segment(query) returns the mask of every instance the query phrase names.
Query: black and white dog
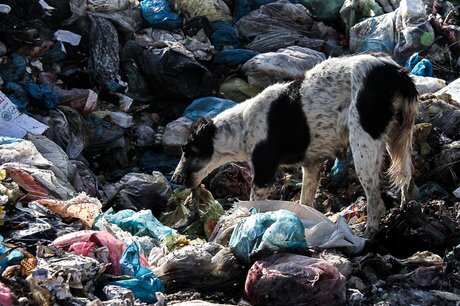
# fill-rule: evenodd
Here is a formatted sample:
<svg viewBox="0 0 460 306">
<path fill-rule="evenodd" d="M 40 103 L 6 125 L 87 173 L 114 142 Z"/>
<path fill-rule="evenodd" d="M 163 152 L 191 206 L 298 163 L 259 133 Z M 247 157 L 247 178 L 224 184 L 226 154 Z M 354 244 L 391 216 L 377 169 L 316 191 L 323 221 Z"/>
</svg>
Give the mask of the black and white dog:
<svg viewBox="0 0 460 306">
<path fill-rule="evenodd" d="M 183 148 L 183 154 L 172 179 L 190 188 L 195 187 L 214 169 L 226 163 L 236 161 L 248 161 L 253 171 L 253 183 L 250 200 L 265 200 L 279 165 L 302 165 L 303 179 L 300 203 L 312 206 L 319 181 L 321 166 L 325 159 L 335 156 L 350 145 L 357 173 L 367 198 L 368 221 L 365 236 L 372 236 L 376 231 L 385 208 L 380 195 L 380 174 L 385 150 L 385 146 L 391 158 L 391 164 L 388 172 L 395 187 L 401 188 L 403 203 L 416 196 L 416 188 L 412 180 L 412 167 L 411 156 L 413 127 L 418 107 L 417 90 L 408 73 L 387 56 L 366 54 L 328 59 L 306 72 L 304 79 L 270 86 L 253 98 L 241 103 L 198 126 L 192 133 Z"/>
</svg>

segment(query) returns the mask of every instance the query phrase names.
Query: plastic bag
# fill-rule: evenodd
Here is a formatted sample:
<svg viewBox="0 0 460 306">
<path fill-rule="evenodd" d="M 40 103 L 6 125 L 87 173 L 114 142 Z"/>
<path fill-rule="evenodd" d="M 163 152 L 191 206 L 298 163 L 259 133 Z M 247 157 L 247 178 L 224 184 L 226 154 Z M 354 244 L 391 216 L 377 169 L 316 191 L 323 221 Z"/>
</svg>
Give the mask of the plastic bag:
<svg viewBox="0 0 460 306">
<path fill-rule="evenodd" d="M 282 209 L 277 211 L 262 213 L 255 213 L 239 223 L 235 228 L 229 242 L 229 246 L 233 253 L 243 262 L 247 264 L 252 262 L 256 259 L 268 254 L 272 254 L 278 252 L 291 252 L 303 254 L 306 253 L 307 245 L 305 238 L 305 230 L 303 225 L 299 218 L 293 213 L 286 210 Z"/>
<path fill-rule="evenodd" d="M 178 14 L 172 11 L 167 0 L 143 0 L 140 4 L 141 11 L 142 15 L 147 22 L 152 26 L 156 28 L 171 30 L 180 28 L 182 25 L 182 17 Z"/>
<path fill-rule="evenodd" d="M 70 199 L 75 195 L 75 191 L 68 181 L 58 178 L 51 170 L 41 169 L 23 164 L 3 164 L 0 168 L 6 170 L 8 176 L 20 186 L 26 193 L 26 194 L 23 200 L 27 202 L 49 197 L 64 200 Z"/>
<path fill-rule="evenodd" d="M 234 10 L 233 19 L 233 23 L 235 23 L 241 18 L 245 16 L 251 12 L 252 11 L 257 9 L 261 6 L 270 3 L 278 1 L 276 0 L 236 0 L 234 1 L 234 5 L 233 12 Z M 292 1 L 293 3 L 298 2 L 296 1 Z"/>
<path fill-rule="evenodd" d="M 130 210 L 123 210 L 116 213 L 111 209 L 110 209 L 101 216 L 109 222 L 118 225 L 121 229 L 139 237 L 148 236 L 154 239 L 159 244 L 165 237 L 175 233 L 176 231 L 161 223 L 153 216 L 151 211 L 147 210 L 144 210 L 137 212 Z"/>
<path fill-rule="evenodd" d="M 137 243 L 140 249 L 140 253 L 147 258 L 153 248 L 159 246 L 159 242 L 153 238 L 146 236 L 135 236 L 128 232 L 121 229 L 117 224 L 111 223 L 106 219 L 102 216 L 98 218 L 92 228 L 108 232 L 111 234 L 117 239 L 122 242 L 126 245 L 130 245 L 135 242 Z"/>
<path fill-rule="evenodd" d="M 168 254 L 160 258 L 153 271 L 162 281 L 169 292 L 182 289 L 196 289 L 200 291 L 219 290 L 230 290 L 233 288 L 238 288 L 244 278 L 245 270 L 229 249 L 214 243 L 204 243 L 185 246 Z"/>
<path fill-rule="evenodd" d="M 460 107 L 457 107 L 448 103 L 443 100 L 436 98 L 426 100 L 422 100 L 419 115 L 423 120 L 424 122 L 428 122 L 438 129 L 443 133 L 450 138 L 454 140 L 460 140 Z"/>
<path fill-rule="evenodd" d="M 141 13 L 138 6 L 135 1 L 131 3 L 129 7 L 125 9 L 120 11 L 108 12 L 92 12 L 91 15 L 101 17 L 110 20 L 114 25 L 120 33 L 123 38 L 127 39 L 131 37 L 134 33 L 139 31 L 143 28 L 144 24 Z"/>
<path fill-rule="evenodd" d="M 28 165 L 46 169 L 52 167 L 52 163 L 48 159 L 44 158 L 42 154 L 38 151 L 35 145 L 30 141 L 17 138 L 5 137 L 0 137 L 0 165 L 7 163 L 17 163 L 28 164 Z"/>
<path fill-rule="evenodd" d="M 434 41 L 434 32 L 427 15 L 425 11 L 425 5 L 422 0 L 402 0 L 398 9 L 395 27 L 397 35 L 395 38 L 396 44 L 394 54 L 398 62 L 403 63 L 415 52 L 424 50 L 431 46 Z"/>
<path fill-rule="evenodd" d="M 274 83 L 292 80 L 303 77 L 306 71 L 312 68 L 317 64 L 326 59 L 325 55 L 323 53 L 306 48 L 296 46 L 292 46 L 285 49 L 280 49 L 276 52 L 271 52 L 258 55 L 249 60 L 241 68 L 242 72 L 247 76 L 250 85 L 264 88 Z"/>
<path fill-rule="evenodd" d="M 447 186 L 451 189 L 454 189 L 458 187 L 460 183 L 460 179 L 458 175 L 460 172 L 460 141 L 456 141 L 444 146 L 439 154 L 435 157 L 434 162 L 436 173 L 437 181 L 441 182 Z"/>
<path fill-rule="evenodd" d="M 203 117 L 208 118 L 212 118 L 225 110 L 230 108 L 236 105 L 236 102 L 226 99 L 219 98 L 213 97 L 203 97 L 205 98 L 200 98 L 193 101 L 184 111 L 183 116 L 193 121 Z"/>
<path fill-rule="evenodd" d="M 223 50 L 216 55 L 213 59 L 213 63 L 220 64 L 232 66 L 236 66 L 242 64 L 246 62 L 250 59 L 259 54 L 261 53 L 256 51 L 245 49 L 226 49 L 228 50 Z"/>
<path fill-rule="evenodd" d="M 63 179 L 68 179 L 69 177 L 70 166 L 69 159 L 66 153 L 57 144 L 50 140 L 46 137 L 41 135 L 36 135 L 29 133 L 26 135 L 26 139 L 32 142 L 41 155 L 48 160 L 52 164 L 50 168 L 55 174 L 58 178 Z"/>
<path fill-rule="evenodd" d="M 231 13 L 229 8 L 224 1 L 220 0 L 172 0 L 175 11 L 179 12 L 184 16 L 187 21 L 195 17 L 203 16 L 207 17 L 209 21 L 224 20 L 231 21 Z"/>
<path fill-rule="evenodd" d="M 234 198 L 236 197 L 242 200 L 248 200 L 249 198 L 252 182 L 252 173 L 248 166 L 235 163 L 229 163 L 218 168 L 216 172 L 210 174 L 209 187 L 210 192 L 218 199 Z"/>
<path fill-rule="evenodd" d="M 431 62 L 427 59 L 419 59 L 419 55 L 418 53 L 414 53 L 405 64 L 405 68 L 409 69 L 411 75 L 421 76 L 428 77 L 432 77 L 433 75 L 433 68 Z"/>
<path fill-rule="evenodd" d="M 240 44 L 237 34 L 234 28 L 230 24 L 230 23 L 225 20 L 219 20 L 211 23 L 212 29 L 212 35 L 210 36 L 210 40 L 217 50 L 239 48 Z"/>
<path fill-rule="evenodd" d="M 152 102 L 153 98 L 152 92 L 150 91 L 150 87 L 145 78 L 143 77 L 135 63 L 133 59 L 128 61 L 122 62 L 122 67 L 125 74 L 127 78 L 128 86 L 128 90 L 127 95 L 136 101 L 143 103 Z"/>
<path fill-rule="evenodd" d="M 259 87 L 249 85 L 247 82 L 239 78 L 234 77 L 227 80 L 221 83 L 219 90 L 219 96 L 228 99 L 238 102 L 242 102 L 255 96 L 264 89 Z"/>
<path fill-rule="evenodd" d="M 89 89 L 81 89 L 75 88 L 68 90 L 57 87 L 56 83 L 58 80 L 57 76 L 51 73 L 43 72 L 39 76 L 41 83 L 50 86 L 53 90 L 58 96 L 60 104 L 72 107 L 80 111 L 84 114 L 88 114 L 96 109 L 98 100 L 98 95 L 93 90 Z"/>
<path fill-rule="evenodd" d="M 160 279 L 153 274 L 151 270 L 142 265 L 141 266 L 139 251 L 137 244 L 134 243 L 126 248 L 120 261 L 121 272 L 125 275 L 133 277 L 132 279 L 114 281 L 109 283 L 111 284 L 127 288 L 132 291 L 135 298 L 140 300 L 145 303 L 157 303 L 156 292 L 164 292 L 164 287 Z"/>
<path fill-rule="evenodd" d="M 119 182 L 114 184 L 111 186 L 106 186 L 105 191 L 107 198 L 105 201 L 105 207 L 113 206 L 119 209 L 132 209 L 134 210 L 149 209 L 157 216 L 163 211 L 171 194 L 171 190 L 167 180 L 160 172 L 153 172 L 152 175 L 141 173 L 130 173 L 124 176 Z"/>
<path fill-rule="evenodd" d="M 263 6 L 242 18 L 235 24 L 235 28 L 240 39 L 249 49 L 261 52 L 268 52 L 291 46 L 295 46 L 306 47 L 321 51 L 330 51 L 332 50 L 326 41 L 322 39 L 330 34 L 330 29 L 324 25 L 320 26 L 312 18 L 305 7 L 299 4 L 292 4 L 286 1 L 277 1 Z M 270 27 L 267 27 L 267 20 L 270 20 Z"/>
<path fill-rule="evenodd" d="M 123 52 L 123 61 L 133 57 L 140 71 L 149 82 L 156 96 L 166 96 L 169 98 L 175 97 L 189 99 L 209 95 L 212 87 L 212 76 L 208 69 L 199 63 L 193 58 L 185 55 L 168 47 L 167 48 L 146 50 L 134 42 L 130 41 L 125 44 Z"/>
<path fill-rule="evenodd" d="M 66 250 L 73 249 L 74 252 L 80 250 L 79 254 L 83 254 L 86 248 L 81 248 L 81 243 L 93 243 L 99 247 L 106 247 L 108 250 L 108 261 L 111 265 L 108 267 L 108 271 L 117 275 L 121 275 L 121 269 L 119 263 L 125 248 L 124 244 L 113 237 L 110 233 L 102 231 L 85 230 L 83 231 L 79 231 L 67 234 L 59 237 L 51 243 L 55 246 Z M 80 247 L 74 247 L 75 244 Z"/>
<path fill-rule="evenodd" d="M 381 51 L 392 55 L 395 45 L 395 23 L 396 13 L 389 13 L 379 16 L 369 18 L 353 26 L 350 30 L 350 38 L 349 42 L 350 46 L 350 51 L 354 53 L 368 51 Z"/>
<path fill-rule="evenodd" d="M 224 211 L 221 205 L 203 185 L 201 185 L 191 190 L 191 192 L 182 203 L 181 198 L 176 192 L 175 201 L 170 201 L 169 206 L 175 206 L 174 210 L 163 214 L 162 219 L 166 224 L 175 228 L 182 233 L 193 236 L 204 236 L 209 238 L 219 218 L 223 215 Z"/>
<path fill-rule="evenodd" d="M 47 138 L 51 140 L 61 147 L 66 153 L 70 159 L 76 159 L 79 157 L 86 145 L 88 130 L 83 117 L 77 111 L 67 107 L 60 107 L 55 111 L 50 111 L 49 116 L 42 118 L 41 121 L 49 126 L 45 134 Z"/>
<path fill-rule="evenodd" d="M 18 250 L 0 244 L 0 273 L 3 273 L 8 266 L 12 265 L 19 264 L 24 257 L 25 257 L 23 253 Z"/>
<path fill-rule="evenodd" d="M 333 21 L 339 17 L 339 12 L 342 7 L 344 3 L 344 0 L 331 0 L 327 1 L 317 0 L 300 0 L 300 2 L 308 8 L 318 20 Z"/>
<path fill-rule="evenodd" d="M 450 83 L 445 87 L 435 93 L 436 96 L 444 99 L 451 104 L 459 108 L 460 108 L 460 78 L 459 78 L 454 81 Z"/>
<path fill-rule="evenodd" d="M 299 255 L 289 254 L 276 254 L 254 263 L 247 275 L 245 286 L 245 292 L 251 302 L 255 305 L 343 305 L 346 300 L 346 278 L 339 272 L 335 266 L 324 260 Z"/>
<path fill-rule="evenodd" d="M 378 3 L 374 0 L 345 0 L 340 10 L 340 17 L 342 21 L 345 25 L 347 32 L 355 24 L 367 18 L 372 17 L 378 16 L 384 14 L 384 12 Z"/>
<path fill-rule="evenodd" d="M 25 83 L 24 86 L 25 89 L 33 100 L 38 102 L 42 104 L 46 109 L 54 109 L 58 104 L 58 95 L 48 86 L 44 85 L 40 85 L 33 83 Z"/>
<path fill-rule="evenodd" d="M 275 201 L 241 201 L 236 203 L 236 207 L 249 209 L 254 208 L 262 212 L 269 212 L 281 209 L 290 211 L 295 214 L 301 221 L 305 229 L 305 238 L 309 246 L 324 248 L 344 248 L 348 253 L 353 254 L 361 252 L 364 248 L 366 239 L 354 235 L 343 217 L 338 217 L 336 223 L 333 222 L 323 214 L 311 207 L 286 201 Z"/>
<path fill-rule="evenodd" d="M 354 52 L 375 51 L 382 51 L 393 55 L 399 63 L 405 63 L 414 52 L 421 51 L 432 45 L 434 41 L 434 33 L 424 9 L 424 3 L 420 0 L 402 0 L 399 7 L 396 11 L 376 17 L 369 18 L 353 26 L 350 31 L 350 51 Z"/>
<path fill-rule="evenodd" d="M 412 76 L 418 92 L 420 95 L 428 93 L 434 93 L 440 90 L 445 87 L 446 87 L 446 81 L 442 79 L 430 77 L 414 76 Z"/>
<path fill-rule="evenodd" d="M 8 59 L 6 63 L 0 65 L 0 77 L 6 82 L 17 82 L 22 80 L 26 72 L 26 66 L 27 62 L 25 58 L 17 53 L 12 53 Z"/>
<path fill-rule="evenodd" d="M 103 90 L 107 90 L 109 92 L 118 92 L 123 88 L 119 83 L 119 69 L 120 63 L 118 34 L 111 21 L 100 17 L 90 16 L 91 24 L 91 28 L 89 37 L 90 45 L 90 53 L 88 61 L 88 69 L 90 73 L 92 82 L 100 86 Z"/>
<path fill-rule="evenodd" d="M 29 98 L 27 93 L 23 86 L 17 83 L 13 82 L 8 82 L 3 86 L 3 91 L 7 96 L 17 107 L 20 112 L 25 112 L 27 111 L 27 107 L 29 103 Z"/>
</svg>

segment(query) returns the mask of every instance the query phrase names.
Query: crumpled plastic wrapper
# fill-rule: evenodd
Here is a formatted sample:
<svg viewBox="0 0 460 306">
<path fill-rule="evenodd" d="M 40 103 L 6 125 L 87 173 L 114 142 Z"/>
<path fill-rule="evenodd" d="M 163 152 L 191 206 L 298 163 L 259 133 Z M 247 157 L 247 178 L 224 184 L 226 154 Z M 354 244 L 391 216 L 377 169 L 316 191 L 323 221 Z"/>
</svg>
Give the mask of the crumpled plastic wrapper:
<svg viewBox="0 0 460 306">
<path fill-rule="evenodd" d="M 245 275 L 245 270 L 238 260 L 229 249 L 218 244 L 205 242 L 207 243 L 193 245 L 189 245 L 163 256 L 157 263 L 157 267 L 153 268 L 153 272 L 160 278 L 168 291 L 180 289 L 215 290 L 228 290 L 241 283 Z"/>
<path fill-rule="evenodd" d="M 94 290 L 93 286 L 95 281 L 103 272 L 105 267 L 94 259 L 64 252 L 56 248 L 52 247 L 39 246 L 37 253 L 37 258 L 38 262 L 37 269 L 31 274 L 33 281 L 28 280 L 31 284 L 34 283 L 39 286 L 47 290 L 54 297 L 58 300 L 63 300 L 74 297 L 70 289 L 81 290 L 86 297 L 91 299 L 95 299 L 92 293 Z"/>
</svg>

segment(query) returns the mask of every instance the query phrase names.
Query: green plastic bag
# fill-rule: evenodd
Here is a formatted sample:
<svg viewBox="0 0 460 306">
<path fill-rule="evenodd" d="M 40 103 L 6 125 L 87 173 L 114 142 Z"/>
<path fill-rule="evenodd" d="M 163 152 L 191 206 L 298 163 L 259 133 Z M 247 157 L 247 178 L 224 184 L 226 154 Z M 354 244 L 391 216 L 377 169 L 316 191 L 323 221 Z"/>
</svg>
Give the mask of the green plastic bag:
<svg viewBox="0 0 460 306">
<path fill-rule="evenodd" d="M 331 21 L 336 20 L 339 16 L 339 12 L 341 8 L 344 3 L 344 0 L 299 0 L 299 4 L 300 3 L 308 8 L 312 13 L 314 17 L 322 21 Z"/>
</svg>

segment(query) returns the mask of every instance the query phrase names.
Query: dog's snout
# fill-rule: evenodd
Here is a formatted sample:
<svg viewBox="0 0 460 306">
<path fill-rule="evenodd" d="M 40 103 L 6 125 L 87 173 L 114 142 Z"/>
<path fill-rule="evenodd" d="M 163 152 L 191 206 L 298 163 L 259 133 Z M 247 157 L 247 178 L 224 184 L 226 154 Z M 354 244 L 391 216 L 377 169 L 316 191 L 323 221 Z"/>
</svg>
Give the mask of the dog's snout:
<svg viewBox="0 0 460 306">
<path fill-rule="evenodd" d="M 183 184 L 184 182 L 184 178 L 183 176 L 180 172 L 176 171 L 173 175 L 172 177 L 172 181 L 175 183 L 179 184 Z"/>
</svg>

